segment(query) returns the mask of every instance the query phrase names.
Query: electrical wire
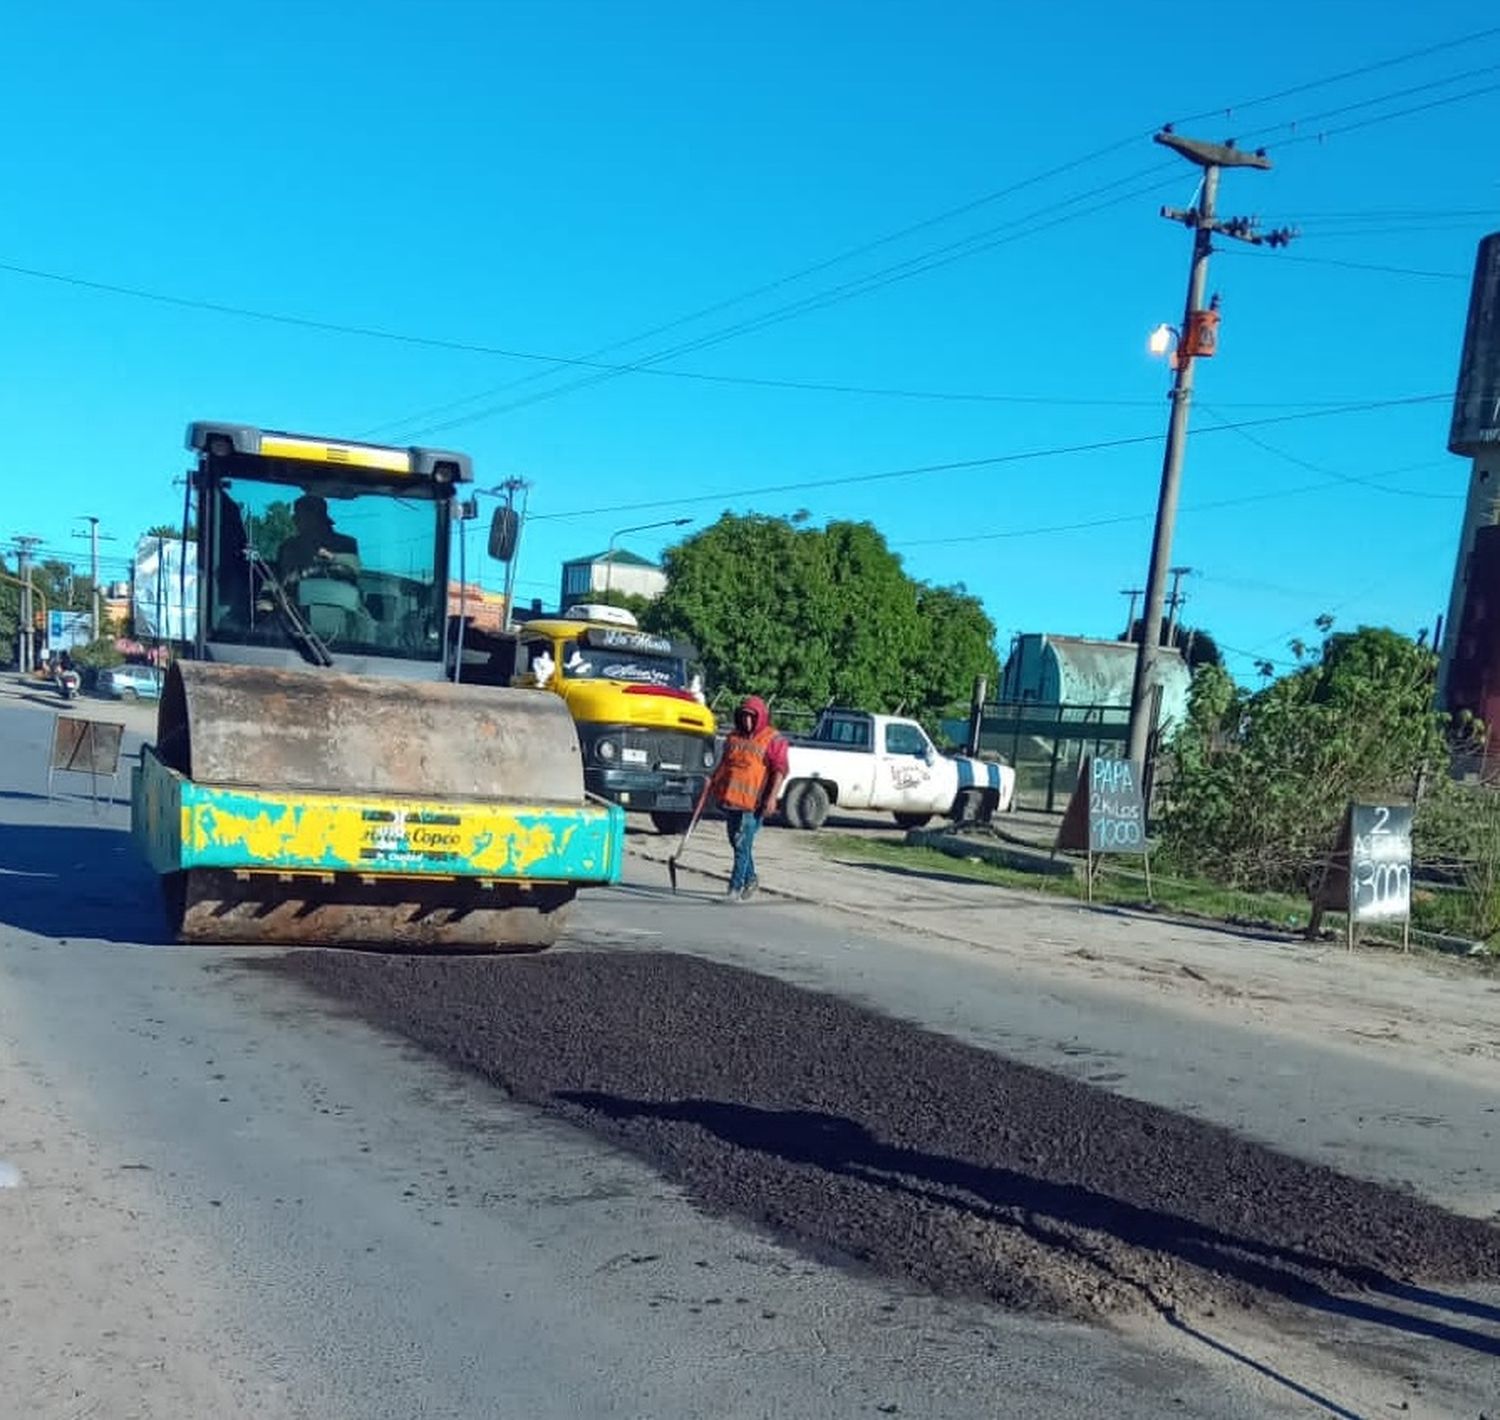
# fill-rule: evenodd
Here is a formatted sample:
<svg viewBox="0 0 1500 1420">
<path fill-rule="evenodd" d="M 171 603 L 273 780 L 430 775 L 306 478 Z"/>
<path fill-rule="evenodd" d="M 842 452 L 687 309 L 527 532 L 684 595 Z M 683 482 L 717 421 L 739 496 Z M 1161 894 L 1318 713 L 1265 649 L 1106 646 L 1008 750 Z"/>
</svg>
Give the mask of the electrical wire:
<svg viewBox="0 0 1500 1420">
<path fill-rule="evenodd" d="M 1421 490 L 1393 489 L 1369 478 L 1345 473 L 1315 461 L 1309 460 L 1276 446 L 1240 424 L 1227 420 L 1208 405 L 1198 401 L 1197 408 L 1216 422 L 1212 427 L 1233 432 L 1241 439 L 1255 447 L 1305 471 L 1316 473 L 1345 484 L 1365 487 L 1390 495 L 1437 501 L 1461 500 L 1464 495 Z M 1450 460 L 1440 460 L 1422 466 L 1448 465 Z"/>
<path fill-rule="evenodd" d="M 1177 125 L 1218 117 L 1224 117 L 1384 70 L 1452 49 L 1500 36 L 1500 25 L 1466 33 L 1434 44 L 1407 51 L 1342 72 L 1305 82 L 1223 108 L 1209 109 L 1177 120 Z"/>
<path fill-rule="evenodd" d="M 943 211 L 781 277 L 588 353 L 586 360 L 617 350 L 776 290 L 1011 195 L 1104 158 L 1152 135 L 1153 130 L 1135 132 L 1107 145 Z M 1291 86 L 1220 109 L 1208 109 L 1175 121 L 1180 124 L 1249 110 L 1500 35 L 1500 27 L 1491 27 L 1404 52 L 1330 75 Z M 366 432 L 370 435 L 415 424 L 543 378 L 547 372 L 532 372 L 515 380 L 419 410 L 406 417 L 381 422 Z M 1415 91 L 1409 88 L 1365 103 L 1385 101 Z M 586 387 L 576 382 L 570 389 Z"/>
<path fill-rule="evenodd" d="M 754 487 L 755 496 L 820 489 L 1010 464 L 1161 442 L 1165 435 L 1160 432 L 1130 435 L 1076 444 L 1057 446 L 859 474 Z M 1378 400 L 1241 421 L 1236 425 L 1216 425 L 1197 432 L 1203 434 L 1374 411 L 1451 400 L 1451 394 L 1443 393 Z M 740 490 L 724 489 L 704 494 L 531 515 L 532 522 L 579 518 L 744 499 Z M 976 541 L 1006 534 L 994 534 L 932 540 L 928 543 Z"/>
<path fill-rule="evenodd" d="M 1279 251 L 1274 254 L 1277 263 L 1285 262 L 1359 271 L 1375 274 L 1404 276 L 1425 279 L 1468 282 L 1471 278 L 1465 273 L 1406 267 L 1387 264 L 1362 262 L 1330 257 L 1307 256 Z M 1215 249 L 1215 254 L 1255 258 L 1262 256 L 1261 248 L 1236 246 Z"/>
<path fill-rule="evenodd" d="M 1071 206 L 1143 177 L 1177 167 L 1164 162 L 1049 205 L 1039 210 L 930 251 L 669 348 L 648 355 L 631 364 L 577 379 L 539 392 L 431 424 L 424 424 L 404 437 L 425 437 L 562 396 L 623 375 L 650 371 L 660 363 L 831 306 L 965 258 L 1038 233 L 1175 184 L 1176 178 L 1126 192 L 1091 207 L 1038 222 L 1060 206 Z M 979 237 L 990 239 L 975 244 Z"/>
</svg>

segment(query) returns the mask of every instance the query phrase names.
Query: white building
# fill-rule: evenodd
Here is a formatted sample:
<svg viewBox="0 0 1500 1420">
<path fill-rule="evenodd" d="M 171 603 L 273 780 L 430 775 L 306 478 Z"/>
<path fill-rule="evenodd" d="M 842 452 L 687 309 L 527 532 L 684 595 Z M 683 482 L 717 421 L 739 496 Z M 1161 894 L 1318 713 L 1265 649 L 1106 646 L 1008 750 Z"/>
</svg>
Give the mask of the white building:
<svg viewBox="0 0 1500 1420">
<path fill-rule="evenodd" d="M 620 592 L 652 599 L 659 597 L 666 588 L 666 575 L 660 566 L 624 549 L 618 548 L 591 556 L 573 559 L 563 563 L 559 609 L 606 592 Z"/>
</svg>

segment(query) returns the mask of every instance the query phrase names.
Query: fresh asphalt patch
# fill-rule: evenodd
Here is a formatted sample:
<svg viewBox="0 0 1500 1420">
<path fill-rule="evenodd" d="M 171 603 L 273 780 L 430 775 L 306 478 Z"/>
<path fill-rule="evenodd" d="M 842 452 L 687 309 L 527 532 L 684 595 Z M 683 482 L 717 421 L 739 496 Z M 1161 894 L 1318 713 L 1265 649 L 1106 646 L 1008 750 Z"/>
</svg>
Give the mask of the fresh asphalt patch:
<svg viewBox="0 0 1500 1420">
<path fill-rule="evenodd" d="M 1231 1307 L 1295 1304 L 1499 1353 L 1497 1309 L 1437 1290 L 1439 1284 L 1500 1283 L 1500 1230 L 1397 1191 L 1265 1148 L 1218 1127 L 1017 1062 L 830 996 L 683 954 L 567 951 L 532 957 L 446 958 L 304 950 L 247 964 L 293 977 L 510 1093 L 643 1156 L 708 1211 L 748 1219 L 821 1256 L 845 1258 L 948 1295 L 981 1296 L 1008 1307 L 1092 1320 L 1143 1309 L 1174 1318 Z"/>
</svg>

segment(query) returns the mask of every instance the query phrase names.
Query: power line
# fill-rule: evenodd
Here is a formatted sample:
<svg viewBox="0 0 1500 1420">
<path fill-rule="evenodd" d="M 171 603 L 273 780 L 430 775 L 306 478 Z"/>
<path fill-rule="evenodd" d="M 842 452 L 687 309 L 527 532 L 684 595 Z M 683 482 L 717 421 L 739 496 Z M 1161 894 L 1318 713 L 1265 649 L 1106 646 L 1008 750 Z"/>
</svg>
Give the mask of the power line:
<svg viewBox="0 0 1500 1420">
<path fill-rule="evenodd" d="M 1425 103 L 1375 116 L 1338 127 L 1293 137 L 1275 145 L 1282 149 L 1308 142 L 1321 142 L 1329 138 L 1342 135 L 1386 122 L 1443 107 L 1469 99 L 1500 91 L 1500 81 Z"/>
<path fill-rule="evenodd" d="M 1106 157 L 1139 141 L 1140 135 L 1134 134 L 1038 173 L 992 190 L 980 196 L 781 276 L 587 352 L 583 359 L 593 359 L 668 332 L 785 287 L 950 220 Z M 531 373 L 507 384 L 457 398 L 372 427 L 370 433 L 414 423 L 546 376 L 550 371 Z M 572 362 L 559 359 L 554 366 L 559 369 Z"/>
<path fill-rule="evenodd" d="M 1419 278 L 1468 282 L 1472 278 L 1464 273 L 1415 268 L 1384 264 L 1353 261 L 1338 258 L 1295 255 L 1279 251 L 1275 258 L 1277 264 L 1286 262 L 1360 271 L 1376 274 L 1405 276 Z M 1225 250 L 1222 254 L 1251 256 L 1250 248 L 1243 250 L 1236 248 Z"/>
<path fill-rule="evenodd" d="M 1173 165 L 1156 164 L 1144 170 L 1053 203 L 1044 208 L 903 261 L 661 351 L 654 352 L 629 365 L 614 368 L 497 405 L 420 427 L 408 437 L 423 437 L 555 398 L 623 375 L 650 371 L 659 363 L 810 313 L 1008 243 L 1166 187 L 1162 181 L 1125 193 L 1081 211 L 1067 213 L 1021 231 L 1010 230 L 1039 220 L 1057 208 L 1070 206 Z M 478 393 L 460 402 L 467 403 L 486 396 Z M 509 386 L 501 386 L 486 393 L 499 393 Z M 993 238 L 976 245 L 979 238 Z M 1002 231 L 1010 234 L 992 237 Z"/>
<path fill-rule="evenodd" d="M 1346 81 L 1500 35 L 1500 26 L 1471 32 L 1437 43 L 1401 53 L 1329 76 L 1309 81 L 1224 108 L 1211 109 L 1176 120 L 1179 125 L 1197 122 L 1212 118 L 1229 117 L 1238 112 L 1258 107 Z"/>
<path fill-rule="evenodd" d="M 598 371 L 647 374 L 654 377 L 735 386 L 920 401 L 1082 407 L 1157 407 L 1159 400 L 1096 398 L 1080 395 L 1011 394 L 988 392 L 950 391 L 816 381 L 648 367 L 637 364 L 615 364 L 342 323 L 187 297 L 0 261 L 0 271 L 124 297 L 216 314 L 312 329 L 321 332 L 521 360 L 581 366 Z M 1302 407 L 1302 402 L 1276 402 L 1265 407 Z"/>
<path fill-rule="evenodd" d="M 595 376 L 582 377 L 559 386 L 479 411 L 474 411 L 418 430 L 418 436 L 425 436 L 549 400 L 617 377 L 618 373 L 633 373 L 657 362 L 741 335 L 758 331 L 766 326 L 814 312 L 833 304 L 878 290 L 896 281 L 908 279 L 960 259 L 978 254 L 1006 241 L 1014 240 L 1084 214 L 1076 213 L 1003 239 L 974 245 L 975 237 L 965 238 L 950 245 L 958 250 L 937 260 L 927 259 L 950 250 L 942 247 L 935 253 L 910 258 L 894 267 L 854 280 L 821 295 L 816 294 L 762 316 L 666 351 L 645 357 L 632 368 Z M 1323 139 L 1460 101 L 1500 89 L 1497 83 L 1384 114 L 1311 135 Z M 1317 115 L 1307 120 L 1294 120 L 1291 125 L 1275 125 L 1279 128 L 1359 109 L 1484 73 L 1494 72 L 1500 66 L 1491 65 L 1449 76 L 1441 80 L 1397 90 Z M 1056 205 L 1070 205 L 1095 194 L 1172 166 L 1168 164 L 1146 169 L 1130 178 L 1118 179 L 1102 188 L 1067 199 Z M 1120 196 L 1091 208 L 1090 212 L 1154 191 L 1164 183 Z M 1417 51 L 1418 56 L 1465 41 L 1454 41 Z M 455 403 L 466 404 L 485 396 L 476 393 Z M 1479 37 L 1500 33 L 1500 29 L 1479 32 Z M 1005 225 L 1018 226 L 1031 219 L 1022 218 Z M 1309 140 L 1305 137 L 1289 140 L 1281 146 Z"/>
<path fill-rule="evenodd" d="M 1432 91 L 1464 80 L 1494 73 L 1500 69 L 1500 65 L 1492 63 L 1438 78 L 1322 111 L 1297 120 L 1271 125 L 1243 135 L 1243 139 L 1252 140 L 1289 128 L 1299 128 L 1305 125 L 1363 110 L 1398 99 Z M 1376 121 L 1400 115 L 1381 115 Z M 1283 142 L 1277 146 L 1289 146 L 1289 142 Z M 1453 102 L 1463 96 L 1452 96 Z M 1421 111 L 1425 105 L 1411 111 Z M 1306 137 L 1297 141 L 1309 141 Z M 1438 102 L 1449 102 L 1445 99 Z"/>
<path fill-rule="evenodd" d="M 1452 501 L 1462 499 L 1464 495 L 1419 490 L 1393 489 L 1367 478 L 1345 473 L 1292 453 L 1273 444 L 1246 428 L 1226 420 L 1211 407 L 1200 402 L 1199 409 L 1217 422 L 1213 427 L 1227 429 L 1249 444 L 1303 470 L 1320 474 L 1342 483 L 1367 487 L 1389 495 L 1440 501 Z M 1422 466 L 1435 466 L 1448 460 L 1440 460 Z"/>
<path fill-rule="evenodd" d="M 754 495 L 776 494 L 867 483 L 945 472 L 954 472 L 1160 442 L 1163 434 L 1156 432 L 995 455 L 860 474 L 755 487 Z M 1257 427 L 1451 400 L 1451 394 L 1445 393 L 1366 402 L 1242 421 L 1236 425 L 1218 425 L 1199 432 L 1211 433 L 1233 428 Z M 740 489 L 725 489 L 704 494 L 531 515 L 532 521 L 578 518 L 744 499 Z M 945 542 L 984 540 L 977 537 L 933 540 Z"/>
</svg>

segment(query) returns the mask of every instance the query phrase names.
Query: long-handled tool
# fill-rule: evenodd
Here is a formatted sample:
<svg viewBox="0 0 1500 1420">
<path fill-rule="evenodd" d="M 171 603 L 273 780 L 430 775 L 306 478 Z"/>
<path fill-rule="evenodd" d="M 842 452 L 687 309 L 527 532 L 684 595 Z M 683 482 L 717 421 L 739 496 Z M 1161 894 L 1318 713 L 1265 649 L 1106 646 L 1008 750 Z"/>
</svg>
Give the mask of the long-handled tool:
<svg viewBox="0 0 1500 1420">
<path fill-rule="evenodd" d="M 667 861 L 671 890 L 675 896 L 677 890 L 677 872 L 678 862 L 685 851 L 691 836 L 700 818 L 708 798 L 709 783 L 705 782 L 692 816 L 675 853 L 671 855 Z"/>
</svg>

